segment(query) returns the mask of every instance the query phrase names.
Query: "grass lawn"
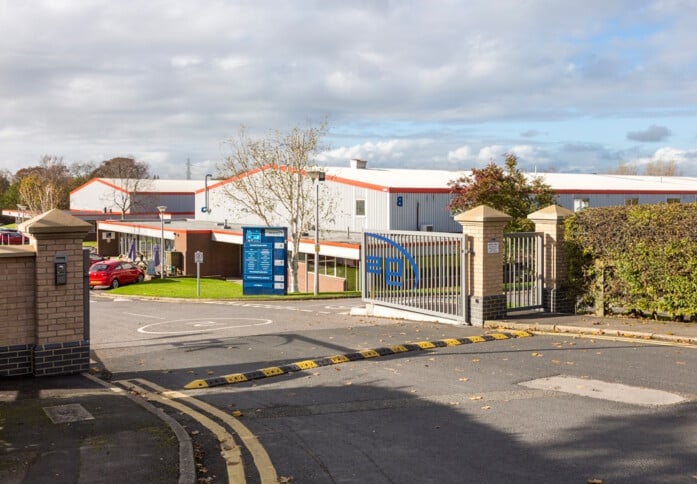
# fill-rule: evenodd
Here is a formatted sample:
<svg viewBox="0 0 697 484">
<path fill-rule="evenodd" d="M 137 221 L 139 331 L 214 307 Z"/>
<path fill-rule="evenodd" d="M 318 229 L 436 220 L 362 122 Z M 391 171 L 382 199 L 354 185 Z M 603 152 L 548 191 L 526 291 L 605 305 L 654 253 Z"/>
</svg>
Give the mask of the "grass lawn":
<svg viewBox="0 0 697 484">
<path fill-rule="evenodd" d="M 131 284 L 109 290 L 110 294 L 140 296 L 182 298 L 196 298 L 196 278 L 181 277 L 161 279 L 157 278 L 138 284 Z M 315 297 L 310 293 L 295 293 L 284 296 L 244 296 L 242 284 L 235 282 L 216 279 L 200 278 L 200 297 L 204 299 L 262 299 L 266 300 L 273 299 L 305 299 Z M 344 292 L 340 293 L 321 293 L 317 298 L 357 297 L 361 295 L 356 292 Z"/>
</svg>

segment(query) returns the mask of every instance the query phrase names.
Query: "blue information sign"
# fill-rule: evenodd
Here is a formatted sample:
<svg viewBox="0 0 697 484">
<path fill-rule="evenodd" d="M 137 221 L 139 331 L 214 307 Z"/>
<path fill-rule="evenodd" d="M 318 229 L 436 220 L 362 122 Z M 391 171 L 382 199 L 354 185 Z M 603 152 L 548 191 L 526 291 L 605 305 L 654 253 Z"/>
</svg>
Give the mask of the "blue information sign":
<svg viewBox="0 0 697 484">
<path fill-rule="evenodd" d="M 278 295 L 287 295 L 287 252 L 286 247 L 287 231 L 286 227 L 243 227 L 243 295 L 261 295 L 265 294 Z"/>
</svg>

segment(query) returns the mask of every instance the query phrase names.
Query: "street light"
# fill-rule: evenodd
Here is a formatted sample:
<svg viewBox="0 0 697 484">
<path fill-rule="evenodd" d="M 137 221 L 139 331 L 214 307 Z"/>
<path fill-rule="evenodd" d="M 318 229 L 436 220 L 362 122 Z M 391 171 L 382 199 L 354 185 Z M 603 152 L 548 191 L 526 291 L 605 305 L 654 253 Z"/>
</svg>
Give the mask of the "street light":
<svg viewBox="0 0 697 484">
<path fill-rule="evenodd" d="M 165 265 L 164 254 L 164 213 L 168 207 L 165 206 L 158 206 L 157 208 L 159 212 L 161 221 L 161 233 L 160 256 L 160 271 L 161 279 L 164 279 L 164 269 Z"/>
<path fill-rule="evenodd" d="M 200 210 L 204 213 L 210 213 L 211 211 L 209 203 L 209 199 L 208 178 L 212 178 L 212 174 L 206 174 L 204 179 L 205 195 L 205 206 Z"/>
<path fill-rule="evenodd" d="M 319 237 L 319 182 L 325 181 L 325 172 L 317 170 L 306 171 L 307 176 L 311 178 L 316 188 L 316 210 L 315 233 L 314 262 L 314 288 L 313 292 L 316 297 L 319 292 L 319 254 L 320 250 Z"/>
<path fill-rule="evenodd" d="M 22 204 L 18 204 L 16 205 L 21 215 L 18 217 L 19 221 L 18 223 L 16 218 L 15 224 L 18 229 L 20 222 L 21 224 L 24 220 L 24 214 L 27 209 L 27 206 Z M 23 235 L 21 241 L 22 245 L 24 245 L 24 237 Z"/>
</svg>

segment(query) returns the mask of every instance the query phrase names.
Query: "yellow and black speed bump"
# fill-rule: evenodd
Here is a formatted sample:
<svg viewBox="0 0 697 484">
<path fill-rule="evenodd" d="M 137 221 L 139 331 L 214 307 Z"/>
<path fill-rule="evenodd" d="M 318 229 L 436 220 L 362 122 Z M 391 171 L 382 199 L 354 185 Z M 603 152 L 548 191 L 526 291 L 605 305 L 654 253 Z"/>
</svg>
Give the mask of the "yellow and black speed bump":
<svg viewBox="0 0 697 484">
<path fill-rule="evenodd" d="M 395 355 L 401 353 L 492 341 L 533 336 L 527 331 L 509 331 L 507 332 L 500 332 L 462 338 L 454 338 L 432 341 L 425 341 L 358 351 L 341 355 L 337 355 L 308 360 L 299 361 L 281 366 L 263 368 L 258 370 L 242 373 L 238 373 L 203 379 L 193 380 L 183 387 L 189 389 L 206 388 L 210 387 L 244 382 L 276 376 L 327 366 L 385 356 Z"/>
</svg>

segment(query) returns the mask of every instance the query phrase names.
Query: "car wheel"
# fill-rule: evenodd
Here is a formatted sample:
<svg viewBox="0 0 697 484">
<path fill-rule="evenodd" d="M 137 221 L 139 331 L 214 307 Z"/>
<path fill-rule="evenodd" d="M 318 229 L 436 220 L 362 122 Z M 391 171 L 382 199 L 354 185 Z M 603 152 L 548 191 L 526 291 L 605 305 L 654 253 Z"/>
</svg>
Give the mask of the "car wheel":
<svg viewBox="0 0 697 484">
<path fill-rule="evenodd" d="M 143 274 L 139 274 L 137 278 L 137 282 L 140 283 L 144 281 L 144 276 Z"/>
<path fill-rule="evenodd" d="M 114 289 L 119 287 L 119 283 L 118 279 L 115 278 L 111 283 L 111 288 L 113 288 Z"/>
</svg>

